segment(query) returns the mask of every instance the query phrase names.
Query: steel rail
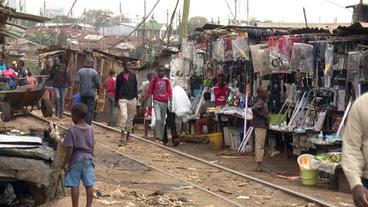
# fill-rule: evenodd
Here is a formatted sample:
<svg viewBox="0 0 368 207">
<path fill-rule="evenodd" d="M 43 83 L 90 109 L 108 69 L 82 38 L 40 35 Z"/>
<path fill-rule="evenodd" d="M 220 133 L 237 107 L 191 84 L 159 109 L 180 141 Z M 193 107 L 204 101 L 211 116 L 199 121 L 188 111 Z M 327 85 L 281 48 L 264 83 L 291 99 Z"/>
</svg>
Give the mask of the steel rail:
<svg viewBox="0 0 368 207">
<path fill-rule="evenodd" d="M 146 166 L 150 168 L 166 175 L 180 181 L 192 186 L 202 191 L 212 195 L 231 204 L 232 205 L 238 207 L 245 207 L 245 206 L 234 201 L 230 199 L 218 194 L 211 191 L 196 184 L 179 177 L 169 173 L 165 171 L 146 163 L 142 161 L 136 159 L 130 156 L 116 150 L 104 144 L 97 142 L 97 145 L 123 156 L 140 164 Z M 48 123 L 52 122 L 48 120 L 38 116 L 32 113 L 29 114 L 32 116 L 38 119 Z M 67 128 L 60 125 L 55 125 L 66 131 L 68 129 Z M 98 126 L 102 128 L 104 127 Z"/>
<path fill-rule="evenodd" d="M 133 137 L 137 139 L 148 143 L 159 147 L 172 152 L 186 157 L 191 159 L 208 165 L 231 173 L 250 180 L 264 185 L 281 191 L 289 194 L 320 205 L 326 207 L 333 207 L 337 206 L 328 202 L 305 194 L 300 192 L 295 191 L 279 185 L 269 182 L 241 172 L 234 170 L 218 164 L 209 162 L 209 161 L 197 157 L 183 152 L 176 149 L 165 146 L 149 140 L 145 139 L 131 133 L 131 137 Z M 119 129 L 112 127 L 93 121 L 93 124 L 97 126 L 117 132 L 122 132 Z M 68 113 L 63 113 L 68 116 L 72 116 Z"/>
</svg>

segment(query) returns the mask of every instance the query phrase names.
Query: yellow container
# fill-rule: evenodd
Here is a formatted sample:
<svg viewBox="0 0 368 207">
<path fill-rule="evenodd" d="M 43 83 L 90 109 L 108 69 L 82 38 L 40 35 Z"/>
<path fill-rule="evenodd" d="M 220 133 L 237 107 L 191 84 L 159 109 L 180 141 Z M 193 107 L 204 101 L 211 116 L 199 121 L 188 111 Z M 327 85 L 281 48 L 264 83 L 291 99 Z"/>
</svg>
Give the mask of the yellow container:
<svg viewBox="0 0 368 207">
<path fill-rule="evenodd" d="M 208 134 L 209 141 L 212 148 L 212 149 L 217 150 L 219 150 L 223 148 L 223 143 L 224 145 L 223 141 L 224 143 L 223 133 L 211 133 L 213 134 Z"/>
<path fill-rule="evenodd" d="M 300 172 L 300 177 L 301 175 L 303 185 L 312 186 L 317 184 L 317 182 L 318 170 L 302 169 L 301 167 Z"/>
</svg>

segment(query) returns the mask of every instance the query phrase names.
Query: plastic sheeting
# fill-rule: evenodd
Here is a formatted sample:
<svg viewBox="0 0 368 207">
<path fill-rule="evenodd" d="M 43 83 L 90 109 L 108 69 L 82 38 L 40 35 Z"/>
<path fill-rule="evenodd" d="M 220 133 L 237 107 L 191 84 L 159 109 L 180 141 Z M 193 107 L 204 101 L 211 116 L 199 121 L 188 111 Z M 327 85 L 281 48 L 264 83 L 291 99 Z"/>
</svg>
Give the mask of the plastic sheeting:
<svg viewBox="0 0 368 207">
<path fill-rule="evenodd" d="M 269 54 L 270 56 L 270 51 L 267 45 L 268 44 L 260 44 L 256 45 L 250 45 L 250 49 L 252 57 L 252 61 L 254 70 L 255 73 L 259 72 L 261 76 L 266 75 L 268 75 L 272 73 L 272 69 L 270 66 L 270 61 Z"/>
<path fill-rule="evenodd" d="M 218 61 L 223 62 L 225 61 L 225 55 L 224 40 L 222 39 L 217 39 L 219 40 L 215 41 L 212 43 L 213 45 L 212 58 Z"/>
<path fill-rule="evenodd" d="M 347 77 L 348 81 L 355 82 L 363 81 L 368 79 L 368 52 L 366 51 L 355 51 L 353 52 L 349 52 L 348 57 L 348 62 Z"/>
<path fill-rule="evenodd" d="M 290 70 L 293 71 L 300 70 L 301 72 L 312 73 L 313 73 L 314 69 L 313 54 L 313 45 L 301 43 L 294 43 L 291 56 L 290 63 Z"/>
<path fill-rule="evenodd" d="M 248 61 L 250 60 L 249 56 L 249 52 L 248 39 L 246 36 L 239 36 L 239 37 L 232 41 L 233 51 L 232 49 L 233 55 L 234 60 L 244 60 Z"/>
<path fill-rule="evenodd" d="M 348 81 L 355 81 L 358 77 L 359 65 L 359 61 L 361 54 L 359 51 L 355 51 L 353 52 L 349 52 L 348 57 L 348 64 L 347 77 Z"/>
</svg>

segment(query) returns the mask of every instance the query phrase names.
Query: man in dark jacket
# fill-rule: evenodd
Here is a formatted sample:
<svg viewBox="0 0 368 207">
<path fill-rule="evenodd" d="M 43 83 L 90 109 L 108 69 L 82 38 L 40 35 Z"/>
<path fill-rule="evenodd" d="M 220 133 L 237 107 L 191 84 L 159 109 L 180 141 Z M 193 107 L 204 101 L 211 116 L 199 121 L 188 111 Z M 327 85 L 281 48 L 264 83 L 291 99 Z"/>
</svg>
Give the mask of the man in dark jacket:
<svg viewBox="0 0 368 207">
<path fill-rule="evenodd" d="M 121 141 L 130 141 L 130 134 L 133 128 L 133 121 L 135 116 L 137 112 L 137 99 L 138 93 L 137 82 L 137 78 L 135 74 L 131 72 L 132 65 L 129 61 L 124 61 L 123 64 L 124 71 L 118 75 L 116 80 L 116 84 L 115 103 L 119 106 L 121 114 Z"/>
<path fill-rule="evenodd" d="M 71 83 L 69 75 L 65 65 L 62 64 L 58 56 L 53 59 L 53 64 L 50 71 L 50 79 L 52 82 L 54 90 L 55 101 L 56 105 L 56 115 L 62 118 L 64 114 L 64 97 L 66 92 L 66 88 L 72 85 L 71 84 Z"/>
<path fill-rule="evenodd" d="M 264 152 L 265 141 L 267 133 L 267 129 L 269 124 L 268 116 L 269 116 L 267 101 L 268 95 L 268 91 L 261 87 L 257 89 L 257 97 L 252 107 L 253 117 L 253 121 L 252 119 L 251 124 L 255 129 L 255 159 L 257 163 L 257 171 L 262 171 L 263 166 L 262 164 L 263 160 Z"/>
</svg>

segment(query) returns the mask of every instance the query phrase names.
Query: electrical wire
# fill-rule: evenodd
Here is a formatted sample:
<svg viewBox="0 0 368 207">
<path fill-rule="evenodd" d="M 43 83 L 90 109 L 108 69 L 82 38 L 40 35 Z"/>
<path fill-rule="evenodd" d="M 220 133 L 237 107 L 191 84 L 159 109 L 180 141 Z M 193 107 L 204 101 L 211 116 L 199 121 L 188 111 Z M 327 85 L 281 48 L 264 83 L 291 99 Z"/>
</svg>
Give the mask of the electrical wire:
<svg viewBox="0 0 368 207">
<path fill-rule="evenodd" d="M 224 0 L 230 12 L 234 19 L 235 19 L 235 15 L 233 14 L 232 9 L 231 9 L 229 4 L 227 0 Z"/>
<path fill-rule="evenodd" d="M 167 33 L 168 34 L 167 39 L 167 44 L 169 44 L 170 40 L 171 30 L 174 18 L 175 18 L 175 16 L 180 0 L 177 0 L 176 6 L 175 7 L 171 16 L 170 23 L 168 26 L 167 30 L 166 30 L 164 35 L 163 36 L 164 39 Z"/>
<path fill-rule="evenodd" d="M 157 0 L 157 1 L 151 10 L 145 18 L 139 23 L 135 29 L 128 34 L 128 36 L 121 42 L 125 42 L 135 31 L 139 29 L 142 24 L 145 23 L 148 18 L 152 13 L 154 11 L 158 4 L 161 0 Z"/>
<path fill-rule="evenodd" d="M 67 15 L 68 18 L 70 14 L 71 14 L 74 7 L 77 2 L 77 0 L 74 0 L 74 1 Z"/>
<path fill-rule="evenodd" d="M 350 11 L 349 8 L 347 8 L 331 0 L 324 0 L 327 2 L 336 6 L 340 8 L 345 9 Z"/>
</svg>

